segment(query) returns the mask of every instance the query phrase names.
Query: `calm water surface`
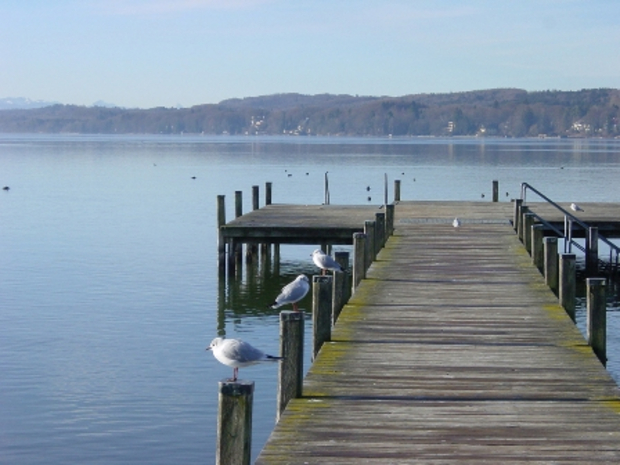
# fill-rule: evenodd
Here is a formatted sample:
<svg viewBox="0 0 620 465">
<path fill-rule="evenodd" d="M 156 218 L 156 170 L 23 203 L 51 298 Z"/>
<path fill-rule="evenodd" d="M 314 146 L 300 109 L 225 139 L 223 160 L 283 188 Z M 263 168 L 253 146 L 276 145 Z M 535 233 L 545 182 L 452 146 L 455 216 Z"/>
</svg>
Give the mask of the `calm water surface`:
<svg viewBox="0 0 620 465">
<path fill-rule="evenodd" d="M 0 462 L 13 464 L 158 463 L 209 463 L 214 462 L 218 381 L 231 375 L 231 370 L 215 361 L 205 348 L 218 333 L 242 338 L 273 354 L 278 352 L 278 312 L 266 308 L 281 286 L 300 273 L 315 273 L 309 258 L 313 246 L 285 246 L 279 275 L 268 269 L 246 274 L 240 282 L 218 285 L 216 262 L 215 206 L 217 194 L 226 194 L 229 218 L 233 217 L 234 190 L 244 190 L 244 211 L 250 208 L 251 186 L 272 182 L 274 203 L 322 203 L 324 174 L 328 171 L 332 204 L 382 204 L 384 175 L 392 182 L 400 178 L 402 199 L 475 200 L 490 198 L 492 179 L 500 182 L 501 202 L 518 196 L 520 183 L 526 180 L 556 201 L 620 201 L 620 141 L 285 138 L 209 137 L 0 135 L 0 184 L 10 186 L 0 197 Z M 241 376 L 256 382 L 254 417 L 253 456 L 258 455 L 274 424 L 277 365 L 263 365 L 241 370 Z M 620 326 L 617 301 L 610 297 L 609 326 L 609 370 L 620 381 Z"/>
</svg>

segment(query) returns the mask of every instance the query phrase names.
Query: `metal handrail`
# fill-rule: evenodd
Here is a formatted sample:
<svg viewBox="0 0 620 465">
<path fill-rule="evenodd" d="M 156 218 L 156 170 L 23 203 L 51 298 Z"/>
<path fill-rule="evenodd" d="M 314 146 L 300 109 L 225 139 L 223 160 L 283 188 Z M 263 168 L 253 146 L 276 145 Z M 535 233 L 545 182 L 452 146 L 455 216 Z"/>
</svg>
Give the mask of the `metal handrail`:
<svg viewBox="0 0 620 465">
<path fill-rule="evenodd" d="M 581 226 L 586 232 L 590 226 L 562 207 L 543 194 L 538 190 L 524 181 L 521 185 L 521 198 L 525 204 L 526 200 L 526 195 L 527 189 L 529 189 L 555 208 L 562 212 L 565 218 L 565 229 L 564 234 L 560 231 L 552 226 L 538 215 L 535 215 L 538 219 L 557 233 L 561 235 L 569 243 L 569 252 L 571 245 L 574 245 L 584 253 L 586 249 L 572 239 L 572 223 Z M 598 239 L 607 245 L 610 249 L 610 262 L 612 261 L 611 252 L 616 251 L 616 262 L 618 262 L 618 257 L 620 254 L 620 247 L 616 245 L 599 233 Z M 569 232 L 568 237 L 566 233 L 567 228 Z"/>
</svg>

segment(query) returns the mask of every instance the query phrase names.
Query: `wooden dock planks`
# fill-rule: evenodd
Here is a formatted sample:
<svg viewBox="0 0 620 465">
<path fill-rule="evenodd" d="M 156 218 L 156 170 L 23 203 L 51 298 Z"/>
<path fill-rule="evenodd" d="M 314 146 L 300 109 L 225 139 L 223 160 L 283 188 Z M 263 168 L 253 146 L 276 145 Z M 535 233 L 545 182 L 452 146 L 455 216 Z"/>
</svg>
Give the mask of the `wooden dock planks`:
<svg viewBox="0 0 620 465">
<path fill-rule="evenodd" d="M 332 331 L 332 341 L 324 345 L 304 381 L 304 398 L 292 400 L 256 462 L 262 464 L 308 463 L 354 463 L 375 464 L 397 463 L 470 464 L 489 463 L 620 463 L 620 391 L 557 302 L 506 220 L 511 215 L 510 204 L 480 203 L 441 205 L 401 204 L 396 207 L 396 231 L 369 270 Z M 463 227 L 455 229 L 450 223 L 455 215 L 463 219 Z"/>
</svg>

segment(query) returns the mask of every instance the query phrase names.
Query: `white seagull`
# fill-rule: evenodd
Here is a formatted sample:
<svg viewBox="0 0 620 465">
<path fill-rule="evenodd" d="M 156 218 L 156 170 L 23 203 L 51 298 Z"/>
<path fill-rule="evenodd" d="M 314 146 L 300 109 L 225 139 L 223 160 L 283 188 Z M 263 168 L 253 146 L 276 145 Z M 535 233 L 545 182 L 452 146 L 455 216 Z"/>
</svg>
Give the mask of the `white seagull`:
<svg viewBox="0 0 620 465">
<path fill-rule="evenodd" d="M 457 218 L 455 218 L 452 223 L 453 227 L 457 228 L 460 227 L 461 223 L 461 221 Z"/>
<path fill-rule="evenodd" d="M 330 256 L 326 254 L 320 249 L 317 249 L 311 254 L 314 264 L 322 270 L 322 275 L 324 275 L 326 271 L 332 271 L 343 272 L 344 270 L 341 265 L 337 262 Z"/>
<path fill-rule="evenodd" d="M 228 366 L 233 367 L 233 376 L 232 381 L 236 381 L 239 368 L 253 365 L 263 361 L 276 361 L 281 360 L 281 357 L 277 357 L 266 354 L 248 343 L 237 339 L 226 339 L 222 337 L 216 337 L 205 350 L 211 350 L 216 359 L 223 364 Z"/>
<path fill-rule="evenodd" d="M 574 211 L 585 211 L 582 208 L 575 203 L 571 203 L 570 208 Z"/>
<path fill-rule="evenodd" d="M 276 298 L 274 302 L 269 307 L 274 309 L 289 303 L 292 303 L 294 311 L 300 311 L 296 303 L 304 298 L 310 289 L 310 285 L 308 277 L 301 273 L 295 280 L 283 287 L 280 294 Z"/>
</svg>

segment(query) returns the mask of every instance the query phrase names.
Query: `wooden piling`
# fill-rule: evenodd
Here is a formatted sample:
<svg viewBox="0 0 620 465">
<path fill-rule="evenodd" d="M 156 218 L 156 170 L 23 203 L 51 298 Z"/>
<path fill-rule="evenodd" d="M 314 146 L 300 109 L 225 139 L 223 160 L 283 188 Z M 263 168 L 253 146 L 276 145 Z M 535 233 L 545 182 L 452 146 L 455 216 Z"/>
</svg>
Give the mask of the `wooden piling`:
<svg viewBox="0 0 620 465">
<path fill-rule="evenodd" d="M 255 262 L 258 255 L 258 244 L 254 243 L 250 243 L 246 245 L 246 262 L 250 263 Z M 259 209 L 259 186 L 255 185 L 252 188 L 252 210 L 254 211 Z"/>
<path fill-rule="evenodd" d="M 224 380 L 219 382 L 217 434 L 216 465 L 247 465 L 251 463 L 251 440 L 254 382 L 241 380 L 233 381 Z"/>
<path fill-rule="evenodd" d="M 272 203 L 272 182 L 266 182 L 265 187 L 265 205 L 271 205 Z"/>
<path fill-rule="evenodd" d="M 544 243 L 543 247 L 544 251 L 544 276 L 546 285 L 558 296 L 558 272 L 559 274 L 558 266 L 558 242 L 557 237 L 548 236 L 544 238 Z"/>
<path fill-rule="evenodd" d="M 524 229 L 525 231 L 524 218 L 525 214 L 529 212 L 529 207 L 526 205 L 521 205 L 519 217 L 518 227 L 518 231 L 517 232 L 519 240 L 524 243 Z"/>
<path fill-rule="evenodd" d="M 523 215 L 523 243 L 527 252 L 531 255 L 532 245 L 531 237 L 532 238 L 531 228 L 534 223 L 535 217 L 535 213 L 528 212 Z"/>
<path fill-rule="evenodd" d="M 395 205 L 393 204 L 388 204 L 385 206 L 386 212 L 386 240 L 393 234 L 394 230 L 394 215 Z"/>
<path fill-rule="evenodd" d="M 235 191 L 235 218 L 242 216 L 243 212 L 243 195 L 242 191 Z"/>
<path fill-rule="evenodd" d="M 532 262 L 539 271 L 543 272 L 544 262 L 543 238 L 544 236 L 544 225 L 540 224 L 533 224 L 531 227 L 531 254 Z"/>
<path fill-rule="evenodd" d="M 313 298 L 312 305 L 313 327 L 313 349 L 312 360 L 315 359 L 323 343 L 331 339 L 332 305 L 332 283 L 333 281 L 331 276 L 313 276 L 313 281 L 312 294 Z"/>
<path fill-rule="evenodd" d="M 401 200 L 401 180 L 395 180 L 394 183 L 394 202 L 397 202 Z"/>
<path fill-rule="evenodd" d="M 376 222 L 372 220 L 366 220 L 364 224 L 364 232 L 366 235 L 366 242 L 365 265 L 365 270 L 367 270 L 375 259 L 376 256 L 375 251 L 375 239 L 376 241 L 375 232 L 375 226 Z"/>
<path fill-rule="evenodd" d="M 333 295 L 332 300 L 333 304 L 332 311 L 332 325 L 336 323 L 339 315 L 343 307 L 350 297 L 350 291 L 351 287 L 348 270 L 349 266 L 349 253 L 344 251 L 339 251 L 334 254 L 335 261 L 340 264 L 345 271 L 344 273 L 334 272 L 333 275 Z"/>
<path fill-rule="evenodd" d="M 513 224 L 513 228 L 518 234 L 520 220 L 521 216 L 521 208 L 523 201 L 523 200 L 519 198 L 514 200 L 514 206 Z"/>
<path fill-rule="evenodd" d="M 598 227 L 592 226 L 588 228 L 586 239 L 586 249 L 585 253 L 586 265 L 586 275 L 589 277 L 596 277 L 598 274 Z"/>
<path fill-rule="evenodd" d="M 218 239 L 217 245 L 218 257 L 218 265 L 219 273 L 221 274 L 225 273 L 226 265 L 226 244 L 221 229 L 226 223 L 225 195 L 217 195 L 217 217 Z"/>
<path fill-rule="evenodd" d="M 386 241 L 385 232 L 385 213 L 381 212 L 375 213 L 375 243 L 374 252 L 375 258 L 383 247 L 385 246 L 385 239 Z"/>
<path fill-rule="evenodd" d="M 278 422 L 289 401 L 293 398 L 298 398 L 302 396 L 303 374 L 303 362 L 304 358 L 303 354 L 304 342 L 304 312 L 296 311 L 282 311 L 280 314 L 280 356 L 283 358 L 279 365 L 279 379 L 277 397 L 277 413 L 276 420 Z"/>
<path fill-rule="evenodd" d="M 352 293 L 358 287 L 362 279 L 366 278 L 366 270 L 365 266 L 366 260 L 365 256 L 366 252 L 366 242 L 367 238 L 366 234 L 360 233 L 353 233 L 354 255 L 352 279 Z"/>
<path fill-rule="evenodd" d="M 576 297 L 576 254 L 560 254 L 559 271 L 559 302 L 573 321 L 575 321 Z"/>
<path fill-rule="evenodd" d="M 499 181 L 497 180 L 493 180 L 492 183 L 492 201 L 494 202 L 498 202 L 499 200 Z"/>
<path fill-rule="evenodd" d="M 606 299 L 605 278 L 586 278 L 587 290 L 587 339 L 589 344 L 603 365 L 606 365 L 607 358 L 606 355 Z"/>
</svg>

